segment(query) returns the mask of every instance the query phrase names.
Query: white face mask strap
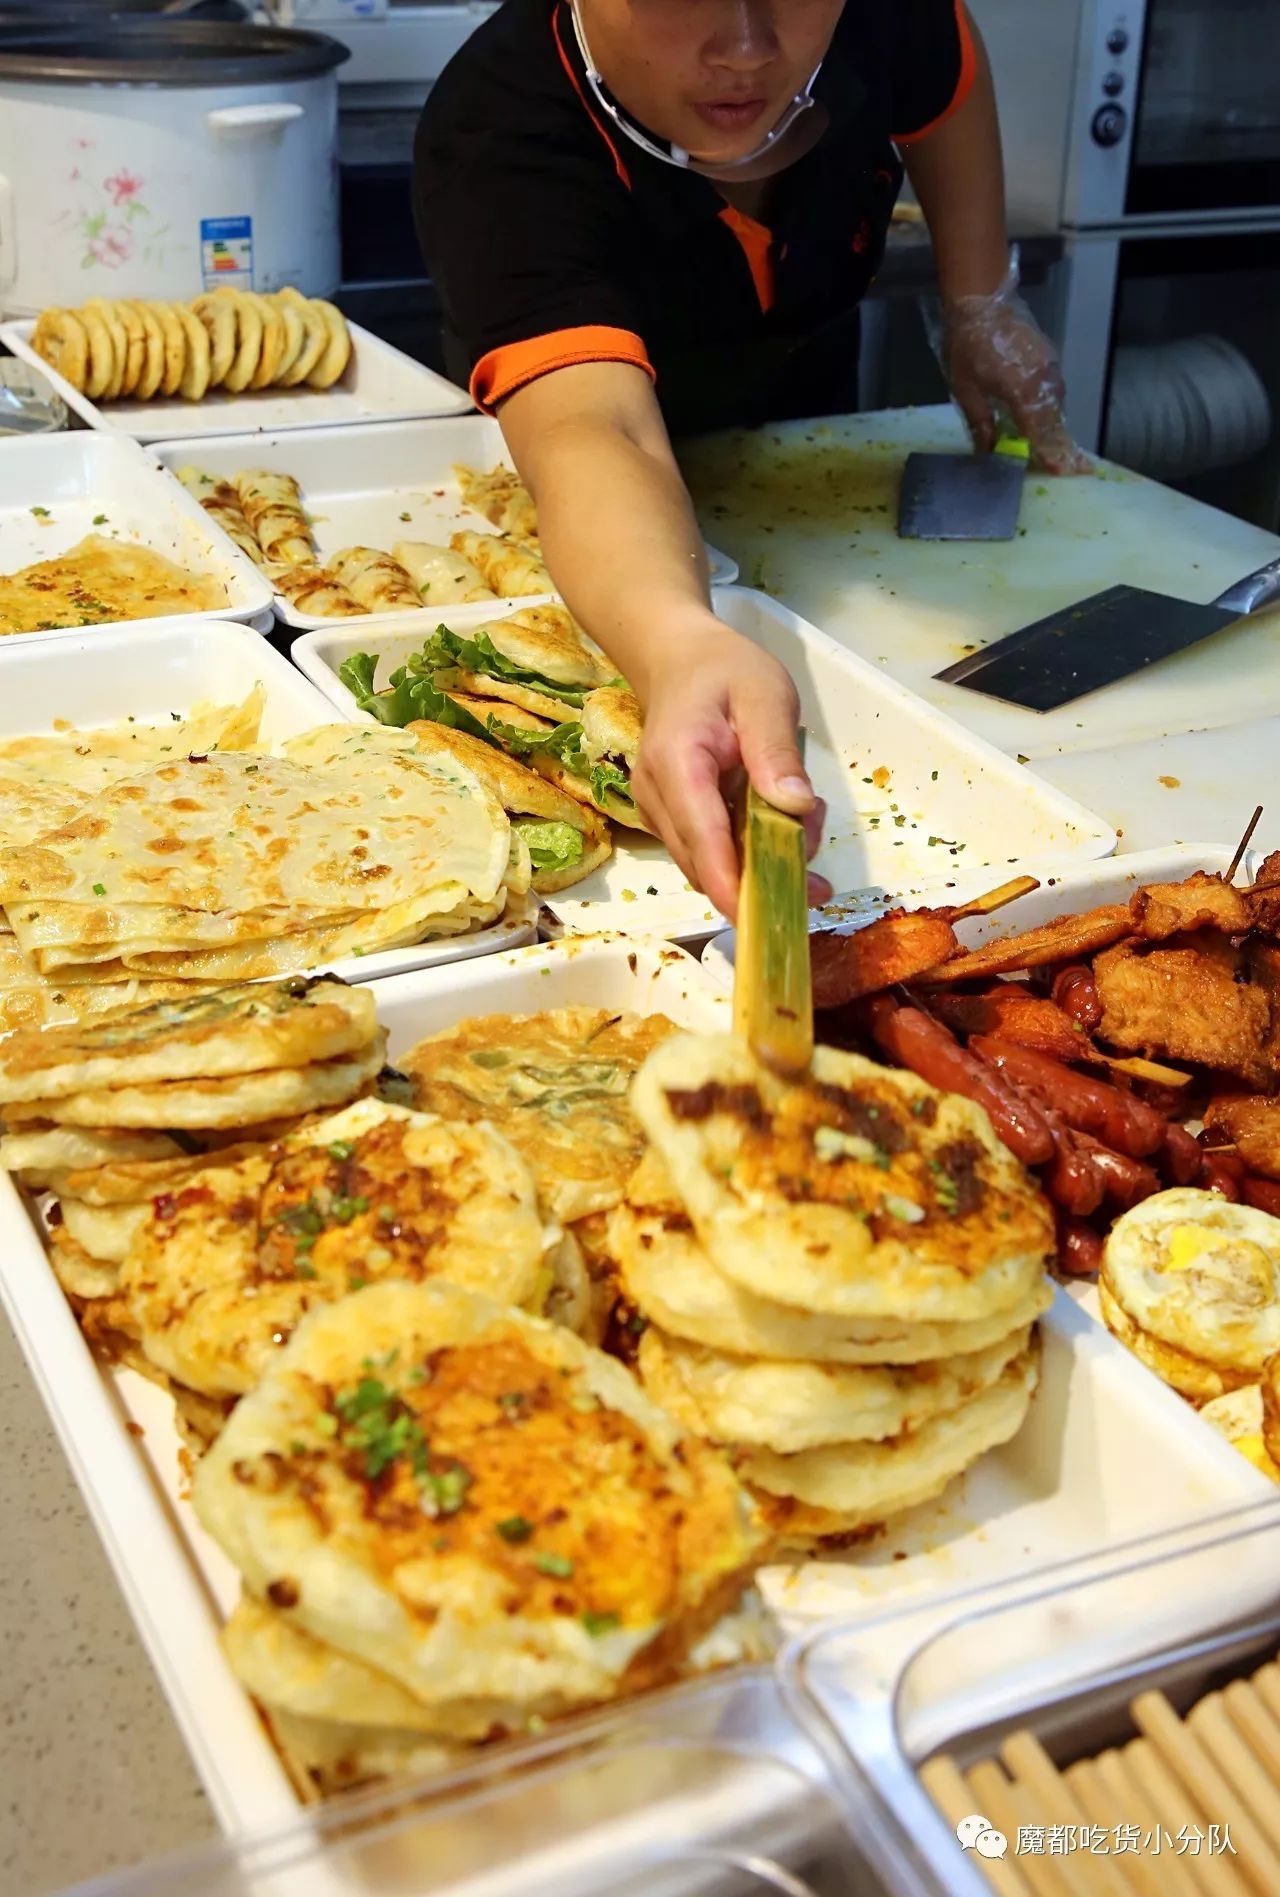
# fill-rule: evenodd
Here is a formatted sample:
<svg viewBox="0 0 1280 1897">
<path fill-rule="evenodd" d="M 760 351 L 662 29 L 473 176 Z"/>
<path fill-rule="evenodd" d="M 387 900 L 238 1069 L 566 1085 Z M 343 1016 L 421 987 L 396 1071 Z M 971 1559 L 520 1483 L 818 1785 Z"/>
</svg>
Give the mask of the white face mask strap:
<svg viewBox="0 0 1280 1897">
<path fill-rule="evenodd" d="M 673 144 L 666 150 L 633 125 L 606 93 L 603 77 L 592 59 L 579 9 L 578 0 L 568 0 L 576 43 L 584 65 L 587 82 L 597 103 L 617 128 L 645 153 L 680 169 L 699 170 L 699 162 L 687 151 Z M 820 61 L 801 92 L 796 94 L 776 125 L 752 152 L 736 159 L 712 163 L 713 173 L 733 172 L 755 164 L 771 150 L 804 112 L 815 105 L 812 90 L 821 70 Z"/>
</svg>

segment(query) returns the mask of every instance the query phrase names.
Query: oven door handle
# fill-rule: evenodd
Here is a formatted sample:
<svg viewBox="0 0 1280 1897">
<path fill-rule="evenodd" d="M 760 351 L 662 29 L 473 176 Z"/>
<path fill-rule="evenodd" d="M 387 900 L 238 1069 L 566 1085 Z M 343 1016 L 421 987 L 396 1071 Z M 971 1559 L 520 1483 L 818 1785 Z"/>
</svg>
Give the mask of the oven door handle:
<svg viewBox="0 0 1280 1897">
<path fill-rule="evenodd" d="M 1280 598 L 1280 556 L 1255 572 L 1241 579 L 1216 599 L 1213 604 L 1226 610 L 1248 615 Z"/>
</svg>

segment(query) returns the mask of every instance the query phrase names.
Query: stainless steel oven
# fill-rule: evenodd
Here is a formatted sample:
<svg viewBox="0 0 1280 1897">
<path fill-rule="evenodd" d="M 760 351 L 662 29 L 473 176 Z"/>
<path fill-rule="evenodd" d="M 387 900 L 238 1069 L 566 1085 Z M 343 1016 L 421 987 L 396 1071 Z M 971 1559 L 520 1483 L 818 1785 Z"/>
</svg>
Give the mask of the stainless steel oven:
<svg viewBox="0 0 1280 1897">
<path fill-rule="evenodd" d="M 990 51 L 999 94 L 1012 212 L 1022 226 L 1092 230 L 1119 226 L 1150 228 L 1188 220 L 1280 221 L 1280 9 L 1275 0 L 968 0 Z"/>
</svg>

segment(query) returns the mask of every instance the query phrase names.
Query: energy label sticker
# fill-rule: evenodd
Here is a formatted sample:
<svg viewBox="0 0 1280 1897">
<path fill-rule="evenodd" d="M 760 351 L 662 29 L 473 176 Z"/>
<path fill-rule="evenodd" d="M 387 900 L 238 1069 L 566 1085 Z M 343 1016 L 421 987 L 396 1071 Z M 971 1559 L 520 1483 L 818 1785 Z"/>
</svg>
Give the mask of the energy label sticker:
<svg viewBox="0 0 1280 1897">
<path fill-rule="evenodd" d="M 201 224 L 202 277 L 205 290 L 210 290 L 220 285 L 247 290 L 253 288 L 253 250 L 252 219 L 248 216 L 202 219 Z"/>
</svg>

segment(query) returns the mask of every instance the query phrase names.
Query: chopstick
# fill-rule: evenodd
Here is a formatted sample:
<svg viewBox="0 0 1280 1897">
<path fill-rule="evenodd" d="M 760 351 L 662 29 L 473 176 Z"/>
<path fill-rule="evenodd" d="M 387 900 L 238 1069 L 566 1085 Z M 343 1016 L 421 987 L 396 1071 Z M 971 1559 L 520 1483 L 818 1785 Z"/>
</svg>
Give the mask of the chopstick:
<svg viewBox="0 0 1280 1897">
<path fill-rule="evenodd" d="M 921 1767 L 920 1776 L 923 1785 L 950 1825 L 955 1826 L 977 1809 L 986 1809 L 975 1804 L 975 1793 L 950 1757 L 940 1754 Z M 1016 1868 L 1011 1856 L 1001 1860 L 980 1859 L 975 1852 L 978 1865 L 998 1897 L 1033 1897 L 1031 1887 Z"/>
<path fill-rule="evenodd" d="M 1010 1736 L 999 1749 L 1006 1768 L 1033 1791 L 1052 1824 L 1080 1828 L 1090 1823 L 1070 1787 L 1038 1739 L 1031 1732 L 1021 1731 Z M 1083 1889 L 1100 1897 L 1127 1897 L 1130 1887 L 1109 1857 L 1078 1849 L 1067 1860 Z"/>
<path fill-rule="evenodd" d="M 1208 1749 L 1175 1712 L 1162 1692 L 1153 1691 L 1142 1694 L 1130 1705 L 1134 1720 L 1191 1797 L 1207 1811 L 1211 1822 L 1229 1825 L 1242 1873 L 1262 1897 L 1274 1897 L 1280 1890 L 1280 1859 Z M 1215 1870 L 1227 1864 L 1225 1859 L 1212 1859 Z"/>
</svg>

